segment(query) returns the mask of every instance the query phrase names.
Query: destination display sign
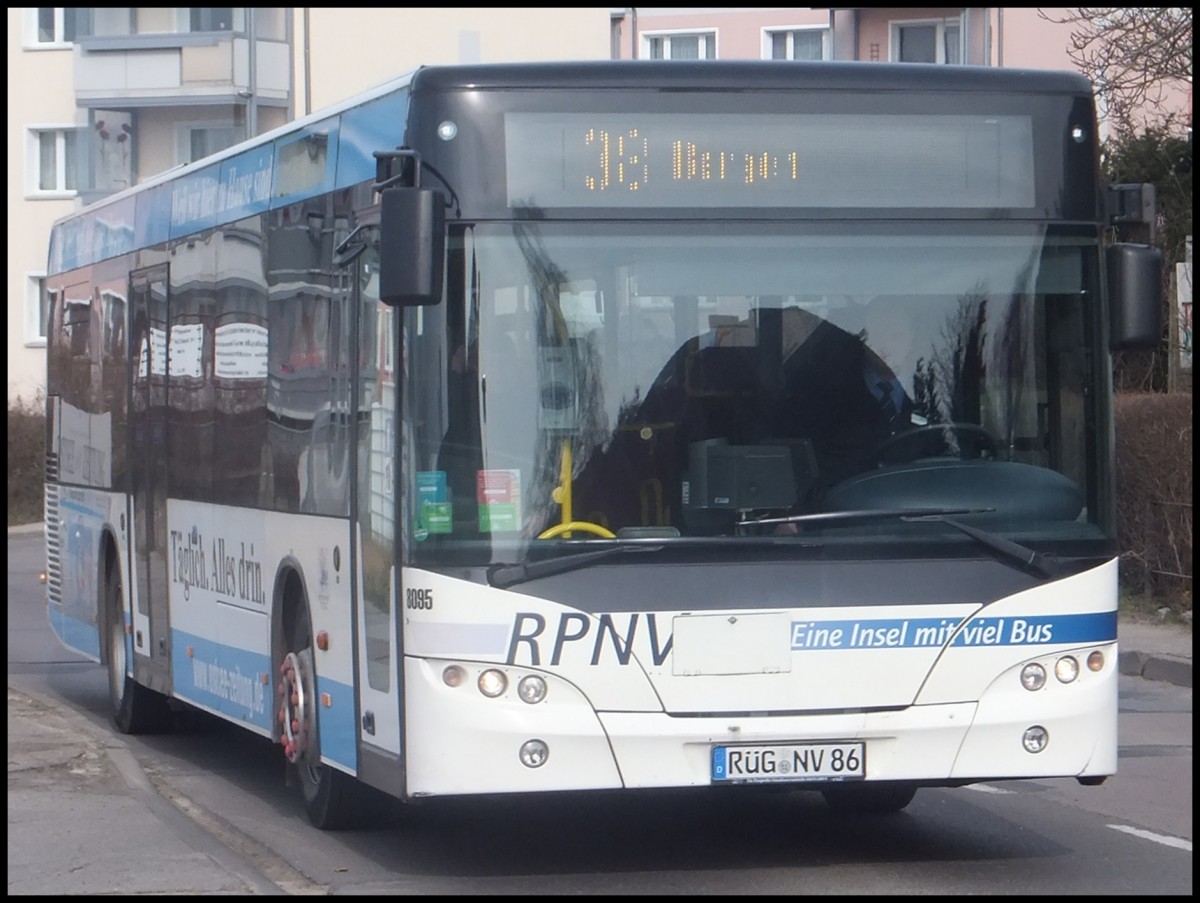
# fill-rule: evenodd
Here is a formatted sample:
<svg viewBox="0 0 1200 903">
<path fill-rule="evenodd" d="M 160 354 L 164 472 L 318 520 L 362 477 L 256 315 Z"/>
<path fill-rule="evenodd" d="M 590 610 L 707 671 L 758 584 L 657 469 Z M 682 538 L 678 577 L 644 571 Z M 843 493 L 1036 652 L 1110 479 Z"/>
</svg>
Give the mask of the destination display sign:
<svg viewBox="0 0 1200 903">
<path fill-rule="evenodd" d="M 1035 201 L 1032 118 L 1014 115 L 819 114 L 651 113 L 510 113 L 505 116 L 507 194 L 510 207 L 572 208 L 583 207 L 1022 208 L 1031 208 Z"/>
</svg>

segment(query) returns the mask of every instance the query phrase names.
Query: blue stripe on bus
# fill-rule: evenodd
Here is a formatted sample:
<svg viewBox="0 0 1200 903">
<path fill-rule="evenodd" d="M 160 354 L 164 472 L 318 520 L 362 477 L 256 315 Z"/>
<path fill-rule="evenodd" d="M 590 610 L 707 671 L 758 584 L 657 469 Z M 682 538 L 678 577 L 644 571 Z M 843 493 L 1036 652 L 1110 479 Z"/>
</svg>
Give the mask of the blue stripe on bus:
<svg viewBox="0 0 1200 903">
<path fill-rule="evenodd" d="M 267 655 L 221 644 L 183 631 L 172 630 L 172 671 L 174 691 L 180 697 L 214 709 L 235 721 L 252 725 L 264 732 L 271 732 L 277 714 L 272 677 L 272 665 Z M 320 720 L 321 756 L 353 771 L 357 768 L 354 694 L 351 686 L 318 675 L 318 698 L 316 702 Z M 328 694 L 330 706 L 321 705 L 321 698 Z"/>
<path fill-rule="evenodd" d="M 57 223 L 51 231 L 49 273 L 66 272 L 138 249 L 158 246 L 220 226 L 372 179 L 376 176 L 373 151 L 397 147 L 402 143 L 408 108 L 408 91 L 401 88 L 210 165 Z M 324 171 L 310 183 L 294 188 L 282 183 L 278 155 L 295 142 L 314 135 L 323 136 L 326 157 Z"/>
<path fill-rule="evenodd" d="M 67 615 L 61 606 L 51 603 L 48 610 L 48 618 L 52 629 L 64 646 L 96 660 L 100 658 L 99 632 L 95 623 L 80 620 Z"/>
<path fill-rule="evenodd" d="M 106 514 L 95 508 L 82 503 L 76 502 L 66 499 L 59 500 L 60 509 L 72 511 L 102 521 L 106 520 Z"/>
<path fill-rule="evenodd" d="M 793 621 L 791 625 L 791 650 L 796 651 L 820 651 L 844 649 L 901 648 L 941 648 L 949 643 L 954 647 L 1023 646 L 1101 643 L 1114 642 L 1117 638 L 1117 613 L 1113 612 L 1026 616 L 980 617 L 968 619 L 956 635 L 961 619 L 952 618 L 902 618 Z"/>
<path fill-rule="evenodd" d="M 372 152 L 379 150 L 388 150 L 402 145 L 408 107 L 408 91 L 398 91 L 344 112 L 341 118 L 335 188 L 348 187 L 374 178 L 376 174 L 376 162 Z"/>
<path fill-rule="evenodd" d="M 320 710 L 320 739 L 322 756 L 352 770 L 357 770 L 357 758 L 355 708 L 353 687 L 318 675 L 318 702 Z M 320 706 L 320 699 L 327 695 L 330 699 L 330 707 Z"/>
<path fill-rule="evenodd" d="M 172 183 L 171 194 L 170 232 L 172 237 L 180 237 L 215 227 L 218 222 L 218 209 L 217 204 L 220 168 L 219 164 L 214 164 L 194 173 L 181 176 Z"/>
<path fill-rule="evenodd" d="M 236 221 L 266 211 L 270 203 L 274 158 L 273 146 L 265 146 L 247 151 L 221 162 L 218 191 L 218 222 Z"/>
<path fill-rule="evenodd" d="M 134 243 L 137 248 L 146 248 L 165 244 L 170 236 L 170 227 L 172 192 L 169 183 L 148 188 L 136 196 L 136 209 Z"/>
</svg>

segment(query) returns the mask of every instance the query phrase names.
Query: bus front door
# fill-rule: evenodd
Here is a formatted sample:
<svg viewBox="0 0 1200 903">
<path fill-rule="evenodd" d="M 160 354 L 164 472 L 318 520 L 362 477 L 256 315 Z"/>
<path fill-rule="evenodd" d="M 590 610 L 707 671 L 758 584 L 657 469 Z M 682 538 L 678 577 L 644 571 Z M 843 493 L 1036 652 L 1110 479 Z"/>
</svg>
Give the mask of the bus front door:
<svg viewBox="0 0 1200 903">
<path fill-rule="evenodd" d="M 170 692 L 170 653 L 168 637 L 167 508 L 166 500 L 167 448 L 167 265 L 162 265 L 131 273 L 129 294 L 131 324 L 129 429 L 132 519 L 131 545 L 129 552 L 135 674 L 140 681 L 161 692 Z"/>
<path fill-rule="evenodd" d="M 400 660 L 398 656 L 395 463 L 397 400 L 396 370 L 398 318 L 394 309 L 378 301 L 378 249 L 367 240 L 364 250 L 346 264 L 351 294 L 356 303 L 358 336 L 355 345 L 360 351 L 357 379 L 357 448 L 356 535 L 360 565 L 358 593 L 358 676 L 361 744 L 393 756 L 400 755 Z"/>
</svg>

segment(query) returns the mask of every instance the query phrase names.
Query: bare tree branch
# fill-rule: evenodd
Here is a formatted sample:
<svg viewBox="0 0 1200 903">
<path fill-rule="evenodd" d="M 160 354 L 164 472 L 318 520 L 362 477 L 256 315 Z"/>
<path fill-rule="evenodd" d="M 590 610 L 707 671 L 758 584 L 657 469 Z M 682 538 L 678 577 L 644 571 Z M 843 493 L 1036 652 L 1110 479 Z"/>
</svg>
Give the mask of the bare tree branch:
<svg viewBox="0 0 1200 903">
<path fill-rule="evenodd" d="M 1051 13 L 1039 9 L 1038 14 L 1043 20 L 1072 27 L 1067 49 L 1071 61 L 1093 81 L 1107 108 L 1107 117 L 1117 131 L 1132 131 L 1150 124 L 1169 126 L 1181 111 L 1169 108 L 1164 102 L 1170 91 L 1178 90 L 1190 91 L 1192 75 L 1192 10 L 1188 8 L 1068 8 Z"/>
</svg>

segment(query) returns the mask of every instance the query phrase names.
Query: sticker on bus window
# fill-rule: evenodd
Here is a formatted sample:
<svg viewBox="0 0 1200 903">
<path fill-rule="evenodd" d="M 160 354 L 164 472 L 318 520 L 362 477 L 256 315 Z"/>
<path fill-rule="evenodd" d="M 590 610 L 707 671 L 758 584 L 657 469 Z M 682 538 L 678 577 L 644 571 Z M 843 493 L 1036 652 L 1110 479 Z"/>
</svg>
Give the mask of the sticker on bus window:
<svg viewBox="0 0 1200 903">
<path fill-rule="evenodd" d="M 477 499 L 479 507 L 479 528 L 481 532 L 511 532 L 519 530 L 521 522 L 520 499 L 520 470 L 482 470 L 477 472 Z"/>
<path fill-rule="evenodd" d="M 430 534 L 443 534 L 452 532 L 451 506 L 448 491 L 447 476 L 444 471 L 425 471 L 416 473 L 417 514 L 415 536 L 421 540 Z"/>
</svg>

